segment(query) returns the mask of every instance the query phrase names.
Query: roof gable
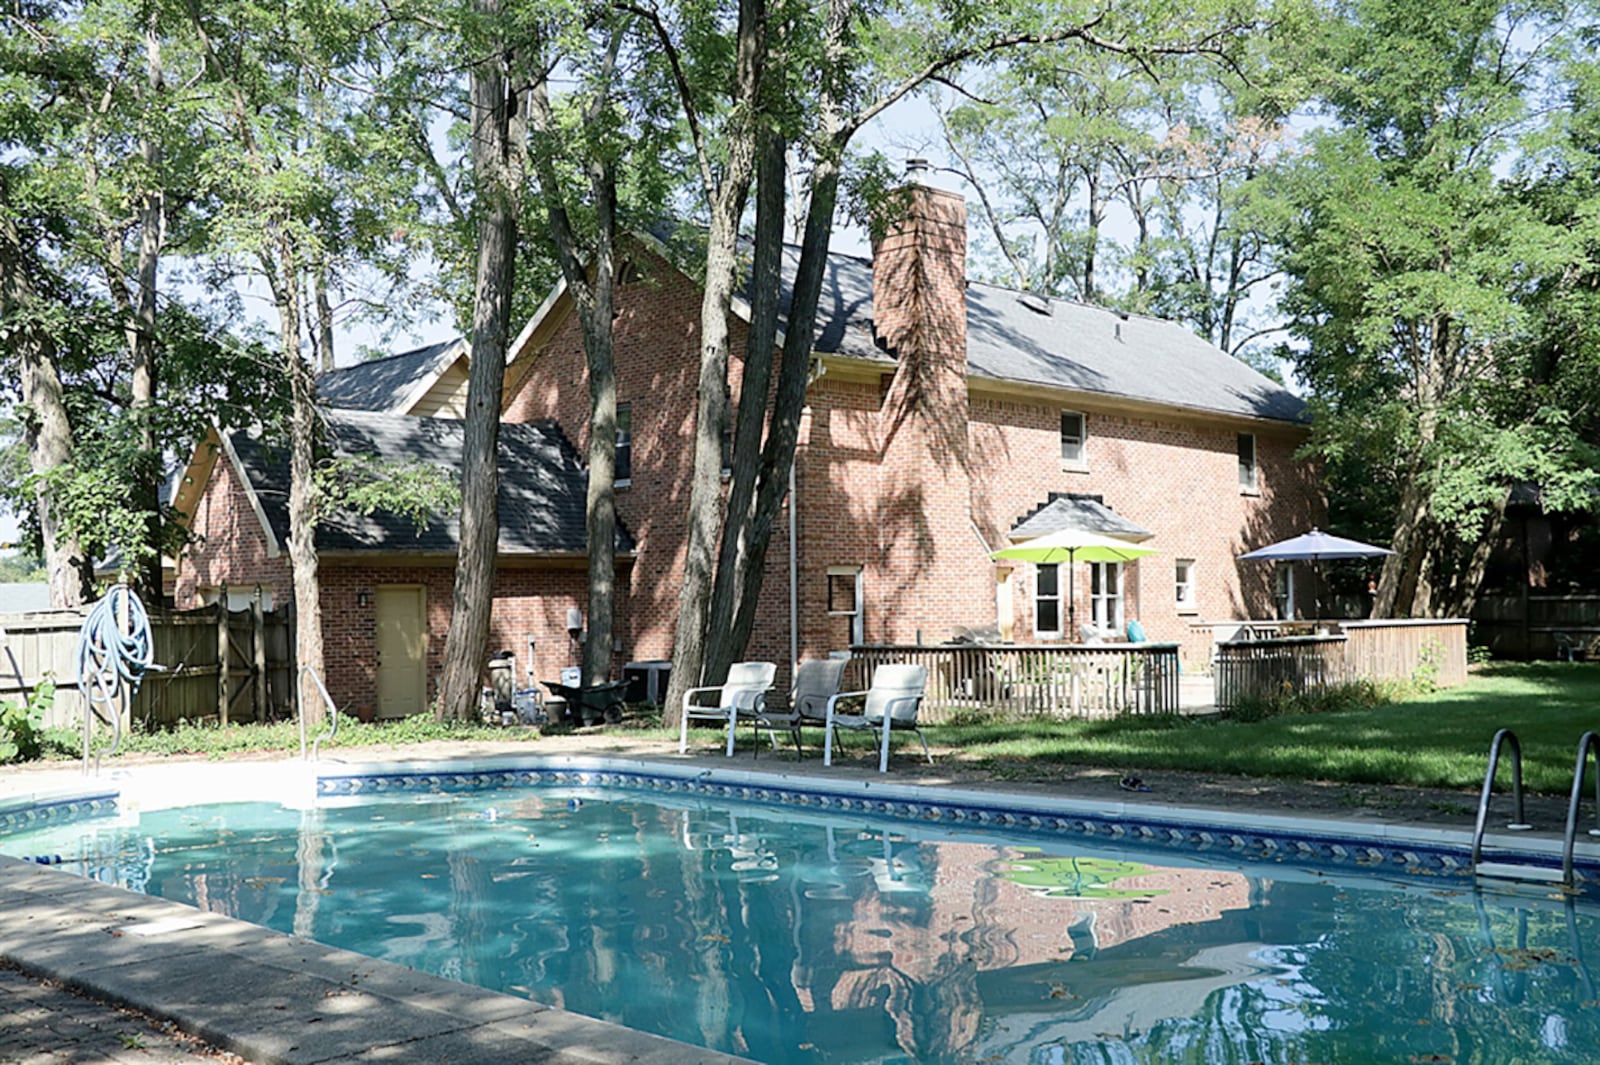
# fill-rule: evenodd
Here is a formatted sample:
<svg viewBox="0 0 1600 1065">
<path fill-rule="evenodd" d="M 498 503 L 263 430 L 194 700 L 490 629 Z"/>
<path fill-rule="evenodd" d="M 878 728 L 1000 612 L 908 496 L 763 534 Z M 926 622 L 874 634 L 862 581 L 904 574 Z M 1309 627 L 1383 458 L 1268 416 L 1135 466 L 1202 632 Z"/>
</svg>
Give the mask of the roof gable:
<svg viewBox="0 0 1600 1065">
<path fill-rule="evenodd" d="M 444 372 L 465 354 L 465 341 L 458 337 L 432 345 L 322 373 L 317 378 L 318 399 L 325 405 L 342 409 L 397 413 L 408 413 L 424 397 Z"/>
<path fill-rule="evenodd" d="M 501 425 L 499 444 L 500 553 L 547 556 L 584 555 L 586 547 L 585 512 L 587 477 L 574 448 L 554 421 Z M 334 410 L 326 412 L 328 443 L 337 457 L 372 455 L 386 459 L 420 461 L 460 476 L 463 452 L 463 422 L 452 419 Z M 420 529 L 407 517 L 380 512 L 367 516 L 340 510 L 319 520 L 316 536 L 317 550 L 328 553 L 385 551 L 418 554 L 455 554 L 459 546 L 459 515 L 437 515 Z M 286 449 L 236 431 L 226 437 L 262 509 L 270 531 L 281 542 L 287 542 L 289 469 Z M 616 550 L 625 553 L 635 550 L 632 535 L 618 522 Z"/>
</svg>

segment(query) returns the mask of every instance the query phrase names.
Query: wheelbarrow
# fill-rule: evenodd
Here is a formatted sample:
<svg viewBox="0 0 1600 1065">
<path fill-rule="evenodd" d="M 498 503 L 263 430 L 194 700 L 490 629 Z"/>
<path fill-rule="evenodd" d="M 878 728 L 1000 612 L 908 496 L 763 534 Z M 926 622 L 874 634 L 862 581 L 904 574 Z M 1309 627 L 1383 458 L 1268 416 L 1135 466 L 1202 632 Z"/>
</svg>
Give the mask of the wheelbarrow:
<svg viewBox="0 0 1600 1065">
<path fill-rule="evenodd" d="M 618 724 L 622 719 L 625 703 L 624 694 L 628 685 L 628 681 L 612 681 L 585 687 L 545 681 L 544 685 L 556 696 L 566 700 L 569 715 L 580 717 L 583 725 L 591 725 L 602 719 L 607 724 Z"/>
</svg>

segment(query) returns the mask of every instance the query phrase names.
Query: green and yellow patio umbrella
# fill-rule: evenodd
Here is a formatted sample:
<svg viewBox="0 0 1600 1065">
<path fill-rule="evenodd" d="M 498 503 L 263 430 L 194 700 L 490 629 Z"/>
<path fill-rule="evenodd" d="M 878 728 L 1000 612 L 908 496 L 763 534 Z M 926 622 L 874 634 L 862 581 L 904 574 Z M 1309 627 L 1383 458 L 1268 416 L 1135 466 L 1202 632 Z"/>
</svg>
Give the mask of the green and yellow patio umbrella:
<svg viewBox="0 0 1600 1065">
<path fill-rule="evenodd" d="M 1031 562 L 1037 564 L 1064 564 L 1068 567 L 1069 583 L 1068 603 L 1069 609 L 1068 634 L 1076 634 L 1075 615 L 1075 581 L 1074 568 L 1077 562 L 1123 562 L 1158 553 L 1155 549 L 1085 529 L 1069 528 L 1046 534 L 990 553 L 993 559 Z"/>
</svg>

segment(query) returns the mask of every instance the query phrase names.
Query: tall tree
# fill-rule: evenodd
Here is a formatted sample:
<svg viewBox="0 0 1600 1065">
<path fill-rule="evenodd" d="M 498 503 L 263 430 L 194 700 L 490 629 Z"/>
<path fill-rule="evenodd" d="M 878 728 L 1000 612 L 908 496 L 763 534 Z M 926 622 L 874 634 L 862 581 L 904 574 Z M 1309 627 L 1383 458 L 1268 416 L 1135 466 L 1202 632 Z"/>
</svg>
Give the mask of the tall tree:
<svg viewBox="0 0 1600 1065">
<path fill-rule="evenodd" d="M 1291 284 L 1283 303 L 1304 346 L 1294 353 L 1297 371 L 1315 393 L 1314 447 L 1391 533 L 1393 550 L 1379 579 L 1376 609 L 1382 616 L 1431 616 L 1468 611 L 1502 521 L 1507 490 L 1514 480 L 1561 481 L 1584 451 L 1562 403 L 1508 407 L 1503 397 L 1527 388 L 1525 353 L 1535 320 L 1526 295 L 1541 281 L 1581 273 L 1590 250 L 1565 223 L 1541 216 L 1497 174 L 1528 159 L 1549 113 L 1536 106 L 1572 29 L 1566 6 L 1484 0 L 1425 11 L 1389 0 L 1362 0 L 1328 36 L 1334 89 L 1326 98 L 1331 127 L 1310 137 L 1311 150 L 1288 182 L 1287 204 L 1294 222 L 1283 238 Z"/>
<path fill-rule="evenodd" d="M 870 17 L 851 0 L 830 0 L 824 19 L 802 21 L 783 38 L 786 54 L 806 56 L 814 73 L 803 80 L 809 94 L 795 109 L 804 119 L 793 139 L 810 162 L 805 228 L 790 299 L 776 389 L 766 416 L 767 433 L 759 464 L 735 457 L 733 493 L 740 493 L 739 478 L 753 479 L 753 510 L 731 519 L 749 526 L 720 534 L 721 550 L 734 558 L 717 572 L 728 588 L 717 600 L 734 604 L 731 613 L 720 612 L 708 661 L 701 604 L 715 590 L 693 569 L 681 595 L 668 709 L 670 715 L 687 686 L 718 679 L 749 641 L 768 545 L 786 495 L 808 380 L 817 309 L 847 150 L 857 131 L 888 108 L 931 80 L 951 77 L 969 63 L 1017 49 L 1068 44 L 1114 52 L 1158 55 L 1226 52 L 1237 44 L 1253 21 L 1203 4 L 1190 19 L 1169 20 L 1163 10 L 1145 22 L 1135 13 L 1112 25 L 1104 14 L 1086 16 L 1074 9 L 949 9 L 937 4 L 880 18 Z M 707 488 L 698 447 L 696 476 L 690 502 L 691 520 L 718 526 L 720 498 Z M 777 337 L 752 333 L 746 359 L 771 358 Z M 775 226 L 761 228 L 762 239 L 777 240 L 780 234 Z M 760 284 L 776 284 L 775 271 L 757 275 Z M 802 41 L 814 42 L 808 52 L 795 47 Z M 753 290 L 753 306 L 765 297 Z"/>
<path fill-rule="evenodd" d="M 476 712 L 487 646 L 498 544 L 498 442 L 522 192 L 527 170 L 529 69 L 528 41 L 519 37 L 501 0 L 472 0 L 463 38 L 474 61 L 471 70 L 471 158 L 475 188 L 476 259 L 467 412 L 465 420 L 459 554 L 439 697 L 439 714 L 447 719 L 468 717 Z"/>
</svg>

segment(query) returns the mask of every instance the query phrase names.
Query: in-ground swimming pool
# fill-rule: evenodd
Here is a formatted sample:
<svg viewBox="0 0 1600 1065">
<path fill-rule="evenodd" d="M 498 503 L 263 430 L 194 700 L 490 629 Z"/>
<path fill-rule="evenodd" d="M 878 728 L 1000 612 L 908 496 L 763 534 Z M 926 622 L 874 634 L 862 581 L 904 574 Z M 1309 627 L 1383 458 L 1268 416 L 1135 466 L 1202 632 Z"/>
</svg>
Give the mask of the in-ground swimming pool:
<svg viewBox="0 0 1600 1065">
<path fill-rule="evenodd" d="M 1600 937 L 1600 913 L 1571 899 L 1479 895 L 1462 879 L 1392 881 L 1011 833 L 977 831 L 624 791 L 517 788 L 341 800 L 304 811 L 263 804 L 217 805 L 85 821 L 0 838 L 0 851 L 14 855 L 60 854 L 66 869 L 327 943 L 662 1035 L 771 1062 L 1589 1062 L 1600 1058 L 1600 1005 L 1584 959 Z"/>
</svg>

